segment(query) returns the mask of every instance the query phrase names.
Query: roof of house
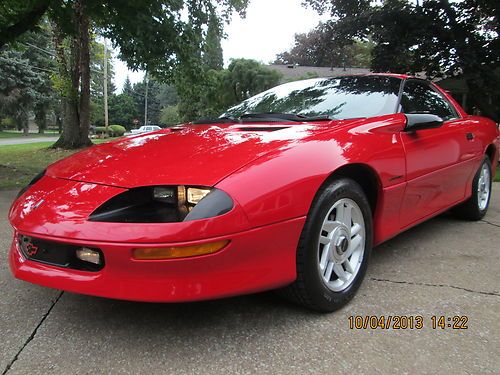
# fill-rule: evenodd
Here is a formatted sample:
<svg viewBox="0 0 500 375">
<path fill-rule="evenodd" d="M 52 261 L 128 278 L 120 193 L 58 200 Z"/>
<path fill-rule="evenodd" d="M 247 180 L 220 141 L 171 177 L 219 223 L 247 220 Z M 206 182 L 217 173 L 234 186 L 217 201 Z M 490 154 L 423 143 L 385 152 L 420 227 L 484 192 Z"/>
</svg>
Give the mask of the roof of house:
<svg viewBox="0 0 500 375">
<path fill-rule="evenodd" d="M 283 80 L 286 81 L 291 79 L 294 80 L 298 79 L 302 77 L 307 77 L 308 74 L 315 74 L 319 77 L 333 77 L 345 75 L 356 74 L 366 74 L 371 72 L 368 68 L 362 68 L 322 67 L 305 66 L 295 65 L 286 65 L 272 64 L 267 66 L 268 68 L 273 69 L 279 72 L 283 75 Z"/>
</svg>

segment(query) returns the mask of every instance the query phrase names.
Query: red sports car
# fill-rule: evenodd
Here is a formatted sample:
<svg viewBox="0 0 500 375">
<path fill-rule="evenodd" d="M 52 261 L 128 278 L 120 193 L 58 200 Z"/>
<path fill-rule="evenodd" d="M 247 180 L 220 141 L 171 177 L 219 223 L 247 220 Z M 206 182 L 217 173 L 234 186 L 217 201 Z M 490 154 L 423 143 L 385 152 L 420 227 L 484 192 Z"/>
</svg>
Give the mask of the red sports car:
<svg viewBox="0 0 500 375">
<path fill-rule="evenodd" d="M 148 134 L 129 137 L 89 148 L 48 167 L 20 192 L 10 211 L 10 221 L 15 230 L 10 255 L 10 266 L 16 278 L 45 286 L 80 293 L 127 300 L 174 302 L 211 299 L 280 288 L 284 296 L 313 309 L 330 312 L 346 304 L 355 294 L 365 275 L 372 247 L 450 208 L 460 217 L 471 220 L 481 219 L 488 209 L 492 178 L 498 158 L 499 134 L 496 124 L 489 119 L 467 115 L 451 96 L 432 83 L 404 75 L 374 74 L 308 80 L 285 84 L 259 94 L 228 110 L 222 117 L 196 122 Z"/>
</svg>

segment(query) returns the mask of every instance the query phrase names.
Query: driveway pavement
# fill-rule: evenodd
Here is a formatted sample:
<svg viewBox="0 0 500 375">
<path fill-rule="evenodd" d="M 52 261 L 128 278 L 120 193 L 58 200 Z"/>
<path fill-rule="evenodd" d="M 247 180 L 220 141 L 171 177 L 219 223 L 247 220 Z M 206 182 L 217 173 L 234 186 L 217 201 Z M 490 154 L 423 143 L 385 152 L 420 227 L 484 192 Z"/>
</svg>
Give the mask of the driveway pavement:
<svg viewBox="0 0 500 375">
<path fill-rule="evenodd" d="M 47 142 L 53 142 L 57 141 L 59 137 L 52 137 L 48 136 L 46 137 L 28 137 L 10 138 L 0 139 L 0 146 L 9 145 L 26 144 L 30 143 Z"/>
<path fill-rule="evenodd" d="M 357 296 L 345 309 L 329 315 L 315 314 L 282 301 L 270 293 L 200 303 L 180 304 L 150 304 L 108 300 L 50 290 L 12 279 L 6 261 L 11 232 L 5 216 L 15 192 L 0 192 L 0 291 L 0 370 L 5 374 L 303 374 L 332 374 L 349 373 L 372 374 L 498 374 L 500 367 L 500 184 L 495 184 L 493 199 L 488 216 L 481 222 L 460 222 L 445 214 L 406 232 L 375 249 L 368 274 Z M 348 316 L 421 315 L 424 319 L 424 329 L 380 329 L 354 330 L 349 328 Z M 432 329 L 431 316 L 458 316 L 468 317 L 468 330 Z"/>
</svg>

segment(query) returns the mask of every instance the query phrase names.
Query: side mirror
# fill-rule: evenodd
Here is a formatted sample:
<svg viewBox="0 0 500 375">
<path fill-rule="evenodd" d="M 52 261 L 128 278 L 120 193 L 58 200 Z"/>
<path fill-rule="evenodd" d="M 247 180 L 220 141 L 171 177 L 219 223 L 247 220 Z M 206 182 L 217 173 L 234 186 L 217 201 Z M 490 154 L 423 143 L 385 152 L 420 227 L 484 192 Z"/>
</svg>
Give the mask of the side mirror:
<svg viewBox="0 0 500 375">
<path fill-rule="evenodd" d="M 442 126 L 444 122 L 442 118 L 436 115 L 430 114 L 426 114 L 423 113 L 419 114 L 405 114 L 407 120 L 406 125 L 404 130 L 408 132 L 426 129 L 438 128 Z"/>
</svg>

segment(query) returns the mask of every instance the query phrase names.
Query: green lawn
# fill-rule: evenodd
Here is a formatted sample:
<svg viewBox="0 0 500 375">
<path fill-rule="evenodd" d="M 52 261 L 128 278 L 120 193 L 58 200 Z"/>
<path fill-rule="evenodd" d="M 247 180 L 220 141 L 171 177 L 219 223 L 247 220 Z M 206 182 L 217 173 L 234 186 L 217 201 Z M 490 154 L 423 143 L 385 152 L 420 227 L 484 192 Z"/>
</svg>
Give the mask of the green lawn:
<svg viewBox="0 0 500 375">
<path fill-rule="evenodd" d="M 0 139 L 11 138 L 19 138 L 24 136 L 23 132 L 15 131 L 0 131 Z M 54 131 L 47 131 L 43 134 L 35 133 L 29 133 L 29 137 L 51 137 L 58 136 L 58 133 Z"/>
<path fill-rule="evenodd" d="M 27 184 L 35 175 L 52 163 L 77 151 L 78 150 L 57 150 L 48 148 L 54 142 L 38 142 L 28 144 L 0 146 L 0 190 L 17 189 L 21 188 Z M 98 140 L 93 140 L 94 143 L 102 143 L 109 140 Z"/>
<path fill-rule="evenodd" d="M 496 182 L 500 182 L 500 164 L 498 167 L 497 165 L 496 174 L 494 180 Z"/>
</svg>

